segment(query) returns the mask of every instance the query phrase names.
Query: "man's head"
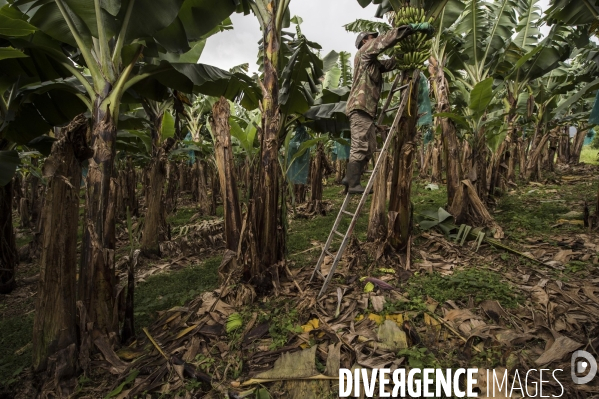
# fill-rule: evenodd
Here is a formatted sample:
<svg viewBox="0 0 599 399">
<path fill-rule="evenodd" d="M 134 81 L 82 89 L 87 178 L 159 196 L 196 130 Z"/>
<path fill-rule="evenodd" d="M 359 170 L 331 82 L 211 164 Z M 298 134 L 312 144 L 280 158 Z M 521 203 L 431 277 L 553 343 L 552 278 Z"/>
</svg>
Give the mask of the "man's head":
<svg viewBox="0 0 599 399">
<path fill-rule="evenodd" d="M 363 45 L 369 41 L 374 39 L 374 38 L 378 37 L 378 32 L 361 32 L 358 36 L 356 40 L 356 45 L 357 49 L 360 49 Z"/>
</svg>

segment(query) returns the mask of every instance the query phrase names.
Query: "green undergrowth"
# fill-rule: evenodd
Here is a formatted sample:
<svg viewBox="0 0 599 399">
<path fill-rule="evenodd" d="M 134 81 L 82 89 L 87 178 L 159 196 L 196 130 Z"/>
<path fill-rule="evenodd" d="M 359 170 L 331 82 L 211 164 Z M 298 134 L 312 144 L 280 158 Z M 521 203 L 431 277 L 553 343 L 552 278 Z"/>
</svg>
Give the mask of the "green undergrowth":
<svg viewBox="0 0 599 399">
<path fill-rule="evenodd" d="M 585 200 L 591 204 L 595 201 L 597 193 L 597 182 L 583 180 L 575 184 L 548 185 L 539 186 L 525 185 L 521 181 L 521 186 L 516 194 L 502 196 L 493 215 L 498 223 L 503 227 L 507 238 L 517 241 L 533 236 L 541 237 L 562 232 L 582 232 L 583 228 L 579 225 L 564 224 L 556 227 L 558 220 L 563 219 L 565 214 L 573 211 L 582 214 Z"/>
<path fill-rule="evenodd" d="M 258 323 L 269 322 L 269 334 L 273 340 L 270 346 L 271 351 L 284 347 L 287 343 L 289 338 L 294 334 L 301 333 L 302 330 L 299 323 L 300 317 L 297 310 L 293 309 L 294 303 L 288 300 L 275 300 L 263 304 L 262 308 L 258 310 Z"/>
<path fill-rule="evenodd" d="M 430 184 L 426 182 L 415 181 L 412 186 L 412 203 L 414 207 L 414 212 L 417 213 L 430 209 L 437 209 L 440 207 L 447 209 L 447 192 L 446 185 L 442 183 L 436 183 L 440 189 L 432 190 L 425 188 Z"/>
<path fill-rule="evenodd" d="M 145 282 L 138 285 L 135 292 L 135 324 L 137 330 L 149 326 L 154 319 L 158 311 L 167 310 L 176 306 L 183 306 L 187 302 L 193 299 L 203 292 L 213 289 L 218 285 L 218 268 L 222 259 L 221 255 L 208 259 L 200 264 L 187 267 L 183 269 L 149 277 Z"/>
<path fill-rule="evenodd" d="M 586 164 L 590 164 L 599 165 L 599 149 L 592 148 L 592 147 L 588 145 L 583 147 L 581 154 L 580 161 Z"/>
<path fill-rule="evenodd" d="M 476 304 L 486 300 L 497 300 L 503 307 L 514 308 L 523 300 L 507 282 L 503 281 L 500 275 L 494 272 L 476 267 L 467 269 L 458 271 L 449 276 L 443 276 L 437 273 L 429 274 L 415 273 L 407 283 L 406 291 L 411 299 L 430 297 L 441 304 L 449 300 L 466 303 L 472 298 Z"/>
<path fill-rule="evenodd" d="M 0 320 L 0 388 L 6 388 L 16 382 L 16 378 L 23 370 L 31 364 L 31 342 L 34 316 L 32 312 L 31 314 L 11 317 L 6 319 Z"/>
<path fill-rule="evenodd" d="M 167 222 L 173 227 L 177 227 L 198 223 L 204 220 L 211 220 L 215 218 L 219 218 L 224 216 L 223 206 L 219 205 L 216 209 L 216 215 L 212 216 L 203 216 L 199 217 L 196 221 L 192 222 L 189 221 L 193 216 L 199 212 L 199 209 L 195 207 L 182 207 L 178 209 L 175 213 L 167 217 Z"/>
<path fill-rule="evenodd" d="M 198 212 L 198 210 L 194 208 L 182 208 L 172 215 L 167 218 L 167 223 L 171 224 L 172 227 L 175 227 L 189 224 L 189 221 L 192 216 Z"/>
</svg>

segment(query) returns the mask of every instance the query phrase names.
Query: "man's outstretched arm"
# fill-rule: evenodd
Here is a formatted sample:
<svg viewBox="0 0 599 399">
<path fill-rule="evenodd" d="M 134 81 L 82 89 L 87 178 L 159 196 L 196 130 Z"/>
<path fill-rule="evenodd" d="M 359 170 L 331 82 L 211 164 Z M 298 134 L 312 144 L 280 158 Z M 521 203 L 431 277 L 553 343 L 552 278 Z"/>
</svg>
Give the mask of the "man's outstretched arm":
<svg viewBox="0 0 599 399">
<path fill-rule="evenodd" d="M 393 47 L 401 40 L 415 32 L 413 28 L 407 25 L 392 29 L 388 32 L 382 35 L 381 35 L 365 44 L 361 50 L 363 56 L 372 57 L 376 57 L 386 50 Z"/>
</svg>

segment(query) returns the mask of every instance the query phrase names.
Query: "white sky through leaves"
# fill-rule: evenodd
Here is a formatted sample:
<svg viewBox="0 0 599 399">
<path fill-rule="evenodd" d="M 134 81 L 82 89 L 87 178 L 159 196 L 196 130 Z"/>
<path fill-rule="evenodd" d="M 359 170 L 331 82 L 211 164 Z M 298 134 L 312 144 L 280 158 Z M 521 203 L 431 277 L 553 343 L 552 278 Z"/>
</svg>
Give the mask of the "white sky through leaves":
<svg viewBox="0 0 599 399">
<path fill-rule="evenodd" d="M 363 9 L 356 0 L 292 0 L 290 6 L 292 16 L 300 16 L 303 20 L 301 27 L 303 34 L 310 40 L 319 43 L 323 48 L 321 53 L 322 57 L 332 50 L 338 51 L 347 51 L 354 54 L 355 50 L 354 44 L 356 35 L 345 31 L 343 25 L 359 19 L 368 19 L 375 20 L 374 15 L 378 6 L 371 5 Z M 239 64 L 250 63 L 250 73 L 257 72 L 258 41 L 262 37 L 258 22 L 253 13 L 246 16 L 239 14 L 234 14 L 231 18 L 233 22 L 234 30 L 222 32 L 208 39 L 207 44 L 199 62 L 227 70 Z M 544 11 L 547 7 L 549 0 L 540 0 L 539 5 Z M 543 34 L 547 32 L 547 27 L 542 27 Z M 289 30 L 295 33 L 293 24 Z"/>
</svg>

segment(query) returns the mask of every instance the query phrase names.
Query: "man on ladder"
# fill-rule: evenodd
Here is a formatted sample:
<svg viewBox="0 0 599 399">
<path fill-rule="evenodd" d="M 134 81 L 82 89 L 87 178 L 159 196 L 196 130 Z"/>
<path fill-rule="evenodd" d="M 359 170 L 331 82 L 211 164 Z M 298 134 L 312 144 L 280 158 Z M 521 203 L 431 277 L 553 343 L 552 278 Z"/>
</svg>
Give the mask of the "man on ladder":
<svg viewBox="0 0 599 399">
<path fill-rule="evenodd" d="M 346 113 L 350 120 L 351 138 L 350 155 L 345 178 L 341 181 L 351 194 L 362 194 L 364 190 L 360 183 L 361 174 L 376 148 L 376 126 L 374 120 L 381 95 L 383 83 L 382 74 L 396 69 L 396 63 L 395 59 L 378 60 L 378 56 L 386 50 L 393 47 L 401 40 L 418 31 L 430 32 L 433 27 L 427 23 L 407 25 L 392 29 L 380 37 L 377 32 L 363 32 L 358 35 L 356 42 L 357 51 L 354 62 L 354 73 L 352 87 L 347 104 Z"/>
</svg>

